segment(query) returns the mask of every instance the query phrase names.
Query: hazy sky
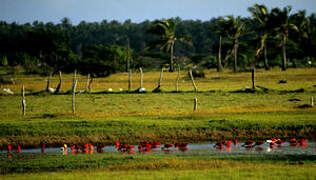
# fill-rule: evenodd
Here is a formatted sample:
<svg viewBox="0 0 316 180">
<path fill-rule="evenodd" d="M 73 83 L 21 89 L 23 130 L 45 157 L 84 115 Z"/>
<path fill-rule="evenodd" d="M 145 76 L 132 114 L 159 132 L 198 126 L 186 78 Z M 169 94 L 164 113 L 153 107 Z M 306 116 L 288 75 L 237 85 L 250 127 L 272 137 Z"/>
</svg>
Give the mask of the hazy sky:
<svg viewBox="0 0 316 180">
<path fill-rule="evenodd" d="M 177 17 L 178 16 L 183 19 L 199 19 L 204 21 L 215 17 L 233 14 L 234 15 L 249 16 L 248 7 L 252 6 L 256 3 L 260 4 L 264 4 L 268 7 L 283 7 L 290 4 L 293 8 L 292 12 L 296 12 L 299 10 L 306 9 L 308 14 L 316 13 L 316 0 L 0 0 L 0 20 L 10 22 L 16 22 L 20 24 L 37 20 L 45 22 L 50 22 L 59 23 L 63 17 L 68 17 L 74 25 L 83 20 L 89 22 L 99 22 L 105 19 L 109 21 L 116 20 L 123 22 L 128 19 L 130 19 L 134 22 L 140 22 L 148 19 L 149 20 L 173 17 Z"/>
</svg>

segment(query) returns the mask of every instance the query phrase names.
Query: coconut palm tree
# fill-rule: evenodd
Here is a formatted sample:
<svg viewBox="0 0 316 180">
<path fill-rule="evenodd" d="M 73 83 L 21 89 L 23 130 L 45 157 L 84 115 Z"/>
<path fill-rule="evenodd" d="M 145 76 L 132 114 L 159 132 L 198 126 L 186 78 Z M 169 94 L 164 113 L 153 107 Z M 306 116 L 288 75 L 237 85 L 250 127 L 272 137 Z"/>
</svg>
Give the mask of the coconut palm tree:
<svg viewBox="0 0 316 180">
<path fill-rule="evenodd" d="M 222 52 L 222 36 L 224 35 L 224 31 L 222 23 L 221 24 L 222 20 L 221 22 L 220 20 L 216 22 L 215 27 L 215 31 L 219 36 L 219 46 L 217 59 L 218 63 L 217 70 L 218 72 L 222 72 L 223 70 L 222 60 L 221 56 Z"/>
<path fill-rule="evenodd" d="M 227 16 L 226 15 L 227 19 L 221 18 L 219 20 L 223 26 L 224 27 L 226 36 L 227 36 L 234 41 L 234 45 L 232 50 L 231 52 L 234 57 L 234 72 L 237 72 L 237 59 L 239 42 L 238 41 L 239 37 L 243 34 L 245 27 L 245 23 L 243 22 L 242 21 L 240 16 L 239 15 L 236 19 L 232 16 Z"/>
<path fill-rule="evenodd" d="M 268 36 L 269 24 L 269 13 L 267 8 L 265 7 L 267 6 L 255 4 L 253 7 L 249 7 L 248 10 L 249 11 L 251 12 L 252 16 L 259 24 L 260 42 L 261 43 L 259 48 L 256 51 L 256 57 L 258 57 L 262 52 L 263 50 L 264 56 L 264 65 L 266 70 L 269 70 L 269 66 L 267 57 L 267 53 L 266 40 Z"/>
<path fill-rule="evenodd" d="M 158 47 L 162 50 L 168 52 L 170 52 L 170 67 L 169 71 L 172 72 L 174 71 L 173 65 L 174 51 L 174 46 L 176 41 L 179 41 L 187 43 L 192 46 L 192 42 L 191 38 L 185 37 L 179 37 L 177 38 L 175 34 L 176 26 L 176 21 L 173 19 L 168 19 L 166 20 L 158 20 L 154 22 L 152 26 L 152 27 L 146 32 L 154 34 L 159 36 L 158 40 L 152 43 L 151 47 Z"/>
<path fill-rule="evenodd" d="M 298 32 L 298 30 L 297 26 L 289 21 L 289 16 L 291 9 L 290 5 L 282 9 L 281 11 L 279 8 L 274 8 L 272 9 L 270 19 L 271 17 L 271 23 L 272 23 L 274 27 L 275 25 L 274 30 L 277 34 L 277 36 L 276 37 L 281 39 L 281 41 L 279 45 L 279 47 L 282 47 L 282 52 L 283 56 L 282 63 L 282 69 L 284 72 L 287 68 L 286 48 L 286 45 L 289 34 L 289 31 L 294 30 Z"/>
</svg>

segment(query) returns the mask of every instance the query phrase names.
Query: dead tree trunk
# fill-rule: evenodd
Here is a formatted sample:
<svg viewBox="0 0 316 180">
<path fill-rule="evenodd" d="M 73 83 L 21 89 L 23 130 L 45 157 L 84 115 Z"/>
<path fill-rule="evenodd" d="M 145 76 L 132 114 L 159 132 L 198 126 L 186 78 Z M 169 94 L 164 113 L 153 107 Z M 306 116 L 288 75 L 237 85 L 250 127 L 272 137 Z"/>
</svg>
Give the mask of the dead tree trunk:
<svg viewBox="0 0 316 180">
<path fill-rule="evenodd" d="M 178 72 L 176 80 L 176 92 L 178 92 L 178 84 L 180 77 L 180 67 L 178 67 Z"/>
<path fill-rule="evenodd" d="M 194 112 L 196 112 L 198 107 L 197 102 L 198 104 L 198 102 L 197 98 L 194 98 Z"/>
<path fill-rule="evenodd" d="M 25 93 L 25 89 L 23 84 L 22 86 L 22 91 L 21 89 L 22 97 L 22 112 L 23 118 L 24 118 L 26 110 L 26 106 Z"/>
<path fill-rule="evenodd" d="M 163 72 L 163 68 L 161 68 L 160 77 L 158 81 L 158 85 L 157 88 L 154 89 L 153 92 L 161 92 L 161 88 L 160 90 L 162 78 Z"/>
<path fill-rule="evenodd" d="M 91 84 L 93 80 L 93 79 L 90 75 L 89 73 L 87 76 L 86 90 L 86 92 L 90 92 L 91 90 Z"/>
<path fill-rule="evenodd" d="M 76 70 L 75 70 L 73 79 L 72 94 L 72 113 L 75 114 L 75 95 L 77 83 L 76 74 Z"/>
<path fill-rule="evenodd" d="M 254 69 L 251 70 L 252 74 L 252 89 L 255 90 L 255 73 Z"/>
<path fill-rule="evenodd" d="M 141 67 L 139 68 L 140 72 L 140 88 L 143 88 L 143 72 Z"/>
<path fill-rule="evenodd" d="M 132 87 L 132 71 L 133 70 L 129 69 L 129 73 L 128 82 L 128 91 L 131 91 Z"/>
<path fill-rule="evenodd" d="M 59 93 L 61 87 L 62 79 L 62 74 L 60 70 L 59 72 L 59 83 L 56 88 L 55 93 L 55 94 Z"/>
<path fill-rule="evenodd" d="M 46 92 L 49 92 L 50 82 L 51 76 L 52 78 L 52 73 L 50 73 L 47 80 Z"/>
<path fill-rule="evenodd" d="M 192 70 L 189 71 L 189 72 L 192 82 L 192 83 L 194 87 L 194 92 L 197 92 L 198 91 L 195 83 L 194 80 L 192 72 Z"/>
</svg>

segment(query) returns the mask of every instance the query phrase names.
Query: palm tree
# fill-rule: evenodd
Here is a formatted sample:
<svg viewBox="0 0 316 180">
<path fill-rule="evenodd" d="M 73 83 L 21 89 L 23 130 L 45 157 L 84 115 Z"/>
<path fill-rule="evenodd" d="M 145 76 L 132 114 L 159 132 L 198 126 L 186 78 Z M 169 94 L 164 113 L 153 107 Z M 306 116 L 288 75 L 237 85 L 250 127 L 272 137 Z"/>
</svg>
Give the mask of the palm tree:
<svg viewBox="0 0 316 180">
<path fill-rule="evenodd" d="M 159 36 L 159 39 L 153 43 L 151 47 L 157 47 L 157 46 L 162 50 L 168 52 L 170 52 L 170 67 L 169 71 L 172 72 L 174 71 L 173 65 L 174 51 L 174 47 L 175 41 L 180 41 L 185 42 L 191 45 L 192 45 L 192 41 L 191 38 L 185 37 L 183 37 L 177 38 L 175 34 L 176 26 L 176 21 L 173 19 L 169 19 L 165 20 L 158 20 L 154 22 L 152 26 L 147 32 L 154 34 Z"/>
<path fill-rule="evenodd" d="M 282 52 L 283 56 L 282 63 L 282 70 L 285 71 L 287 67 L 286 50 L 286 44 L 290 29 L 291 30 L 299 31 L 296 25 L 289 22 L 289 14 L 291 10 L 291 8 L 289 5 L 281 10 L 278 8 L 276 8 L 272 9 L 271 14 L 271 23 L 275 26 L 274 30 L 277 34 L 277 38 L 280 38 L 281 40 L 279 46 L 282 47 Z"/>
<path fill-rule="evenodd" d="M 232 16 L 227 16 L 227 20 L 223 18 L 221 18 L 219 19 L 223 26 L 225 30 L 225 34 L 230 38 L 234 40 L 234 44 L 233 48 L 231 52 L 234 57 L 234 72 L 237 72 L 237 59 L 239 42 L 238 41 L 239 37 L 243 34 L 245 26 L 245 23 L 241 21 L 241 17 L 239 15 L 236 19 Z"/>
<path fill-rule="evenodd" d="M 219 46 L 217 59 L 218 63 L 217 70 L 218 72 L 222 72 L 223 70 L 222 60 L 221 56 L 222 48 L 222 36 L 224 35 L 224 31 L 222 23 L 221 25 L 221 20 L 219 20 L 218 22 L 217 20 L 215 27 L 215 31 L 219 36 Z"/>
<path fill-rule="evenodd" d="M 267 57 L 267 53 L 266 40 L 268 36 L 269 24 L 269 13 L 267 8 L 265 7 L 267 6 L 255 4 L 254 7 L 250 7 L 247 9 L 251 12 L 252 16 L 259 24 L 260 42 L 261 42 L 260 46 L 256 51 L 256 57 L 258 57 L 262 52 L 263 50 L 264 56 L 264 65 L 266 70 L 269 70 L 268 60 Z"/>
</svg>

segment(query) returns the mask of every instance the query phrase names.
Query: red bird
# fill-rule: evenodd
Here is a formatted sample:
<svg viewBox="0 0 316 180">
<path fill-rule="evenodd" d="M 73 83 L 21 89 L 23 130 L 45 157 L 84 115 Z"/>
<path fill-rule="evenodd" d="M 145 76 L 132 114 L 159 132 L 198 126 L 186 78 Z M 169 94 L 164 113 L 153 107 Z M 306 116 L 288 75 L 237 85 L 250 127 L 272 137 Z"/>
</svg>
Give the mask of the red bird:
<svg viewBox="0 0 316 180">
<path fill-rule="evenodd" d="M 174 146 L 176 148 L 186 148 L 188 144 L 189 143 L 175 143 Z"/>
<path fill-rule="evenodd" d="M 120 142 L 116 141 L 115 144 L 116 149 L 118 149 L 120 145 Z"/>
<path fill-rule="evenodd" d="M 165 148 L 167 149 L 172 147 L 174 145 L 172 144 L 165 144 L 164 147 Z"/>
<path fill-rule="evenodd" d="M 224 145 L 225 144 L 227 146 L 231 146 L 232 142 L 233 141 L 225 141 Z"/>
<path fill-rule="evenodd" d="M 303 144 L 305 144 L 309 141 L 306 139 L 302 139 L 298 142 L 302 145 Z"/>
<path fill-rule="evenodd" d="M 234 141 L 235 146 L 236 145 L 238 144 L 238 140 L 236 138 Z"/>
<path fill-rule="evenodd" d="M 21 153 L 21 149 L 20 145 L 18 145 L 17 150 L 18 153 Z"/>
<path fill-rule="evenodd" d="M 243 147 L 247 146 L 251 146 L 256 142 L 253 140 L 248 140 L 242 145 Z"/>
<path fill-rule="evenodd" d="M 7 149 L 8 153 L 11 153 L 12 146 L 11 145 L 7 145 Z"/>
<path fill-rule="evenodd" d="M 214 148 L 221 148 L 222 149 L 224 144 L 221 140 L 220 142 L 217 142 L 214 146 Z"/>
<path fill-rule="evenodd" d="M 287 141 L 292 145 L 297 145 L 298 143 L 298 141 L 294 138 L 291 139 Z"/>
</svg>

